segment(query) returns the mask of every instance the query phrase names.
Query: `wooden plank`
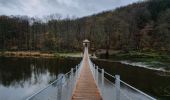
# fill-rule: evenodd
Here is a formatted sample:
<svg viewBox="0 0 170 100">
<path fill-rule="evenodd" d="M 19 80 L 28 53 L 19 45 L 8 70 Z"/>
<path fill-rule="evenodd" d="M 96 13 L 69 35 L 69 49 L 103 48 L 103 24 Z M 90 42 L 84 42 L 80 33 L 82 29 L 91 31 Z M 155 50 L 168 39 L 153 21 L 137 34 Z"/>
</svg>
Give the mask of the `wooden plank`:
<svg viewBox="0 0 170 100">
<path fill-rule="evenodd" d="M 102 98 L 100 94 L 99 89 L 98 89 L 94 79 L 92 75 L 92 72 L 91 72 L 88 60 L 88 52 L 86 48 L 83 61 L 83 66 L 81 71 L 80 76 L 78 80 L 72 96 L 72 100 L 102 100 Z"/>
</svg>

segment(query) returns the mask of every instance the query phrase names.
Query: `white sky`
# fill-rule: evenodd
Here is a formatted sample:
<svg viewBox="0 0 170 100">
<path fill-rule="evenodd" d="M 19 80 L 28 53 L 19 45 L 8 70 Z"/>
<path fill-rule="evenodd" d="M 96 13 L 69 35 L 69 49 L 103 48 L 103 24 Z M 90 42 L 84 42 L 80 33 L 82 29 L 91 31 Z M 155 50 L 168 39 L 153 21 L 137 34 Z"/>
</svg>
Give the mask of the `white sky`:
<svg viewBox="0 0 170 100">
<path fill-rule="evenodd" d="M 0 15 L 26 15 L 31 17 L 35 17 L 36 16 L 42 18 L 40 17 L 46 16 L 52 14 L 57 14 L 63 16 L 61 17 L 72 16 L 80 17 L 89 15 L 107 10 L 110 10 L 115 8 L 118 7 L 130 4 L 134 2 L 142 1 L 140 0 L 0 0 Z"/>
</svg>

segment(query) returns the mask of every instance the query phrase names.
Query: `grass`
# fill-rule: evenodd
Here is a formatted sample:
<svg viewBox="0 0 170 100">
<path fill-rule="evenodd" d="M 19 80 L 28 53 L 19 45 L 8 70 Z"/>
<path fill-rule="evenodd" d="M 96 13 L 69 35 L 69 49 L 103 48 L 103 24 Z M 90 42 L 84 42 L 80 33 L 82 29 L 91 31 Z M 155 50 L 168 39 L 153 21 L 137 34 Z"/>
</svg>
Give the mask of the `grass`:
<svg viewBox="0 0 170 100">
<path fill-rule="evenodd" d="M 81 53 L 79 52 L 70 53 L 66 52 L 68 53 L 54 53 L 55 57 L 82 57 Z"/>
<path fill-rule="evenodd" d="M 0 52 L 0 56 L 16 57 L 53 57 L 57 58 L 62 57 L 62 58 L 67 57 L 81 57 L 81 53 L 79 52 L 67 53 L 69 52 L 61 52 L 63 53 L 59 52 L 48 52 L 34 51 L 3 51 L 5 52 Z"/>
<path fill-rule="evenodd" d="M 165 70 L 170 70 L 170 53 L 164 52 L 158 51 L 160 52 L 147 51 L 149 52 L 141 51 L 143 52 L 135 51 L 130 51 L 132 52 L 124 53 L 122 52 L 116 53 L 112 55 L 110 55 L 109 59 L 115 60 L 116 61 L 120 61 L 124 60 L 132 62 L 141 62 L 149 66 L 149 67 L 162 68 L 167 69 Z"/>
</svg>

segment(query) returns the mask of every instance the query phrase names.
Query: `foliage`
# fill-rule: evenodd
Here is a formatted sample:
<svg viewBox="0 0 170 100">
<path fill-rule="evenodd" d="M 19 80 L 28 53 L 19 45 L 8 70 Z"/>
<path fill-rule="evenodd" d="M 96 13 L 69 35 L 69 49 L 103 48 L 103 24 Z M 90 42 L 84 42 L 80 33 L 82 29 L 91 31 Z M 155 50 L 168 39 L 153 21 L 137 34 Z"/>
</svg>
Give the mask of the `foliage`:
<svg viewBox="0 0 170 100">
<path fill-rule="evenodd" d="M 82 50 L 82 42 L 86 37 L 91 41 L 92 47 L 96 49 L 103 48 L 108 50 L 110 49 L 126 51 L 126 52 L 134 50 L 136 51 L 145 50 L 163 50 L 170 51 L 170 0 L 149 0 L 132 4 L 125 7 L 121 7 L 111 11 L 108 11 L 93 15 L 81 18 L 72 19 L 68 18 L 64 19 L 55 19 L 49 18 L 51 19 L 43 23 L 41 20 L 24 16 L 0 16 L 0 50 L 27 50 L 58 51 L 73 51 Z"/>
</svg>

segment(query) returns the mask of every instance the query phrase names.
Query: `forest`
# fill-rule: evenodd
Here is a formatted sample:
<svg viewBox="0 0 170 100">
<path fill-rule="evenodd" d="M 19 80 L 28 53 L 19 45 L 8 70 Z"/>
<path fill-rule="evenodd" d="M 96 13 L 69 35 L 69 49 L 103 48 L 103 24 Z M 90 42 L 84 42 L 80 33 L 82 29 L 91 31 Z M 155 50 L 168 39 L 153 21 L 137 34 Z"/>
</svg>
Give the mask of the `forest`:
<svg viewBox="0 0 170 100">
<path fill-rule="evenodd" d="M 82 48 L 82 41 L 86 38 L 90 40 L 92 45 L 91 45 L 95 50 L 99 49 L 103 49 L 110 50 L 108 49 L 116 50 L 120 50 L 125 52 L 132 51 L 150 50 L 163 51 L 170 52 L 170 0 L 145 0 L 145 1 L 134 3 L 124 7 L 120 7 L 113 10 L 103 12 L 89 16 L 81 18 L 66 18 L 62 19 L 60 16 L 50 15 L 46 21 L 36 18 L 31 18 L 27 16 L 10 16 L 0 15 L 0 50 L 3 51 L 58 51 L 56 52 L 65 51 L 80 51 Z"/>
</svg>

